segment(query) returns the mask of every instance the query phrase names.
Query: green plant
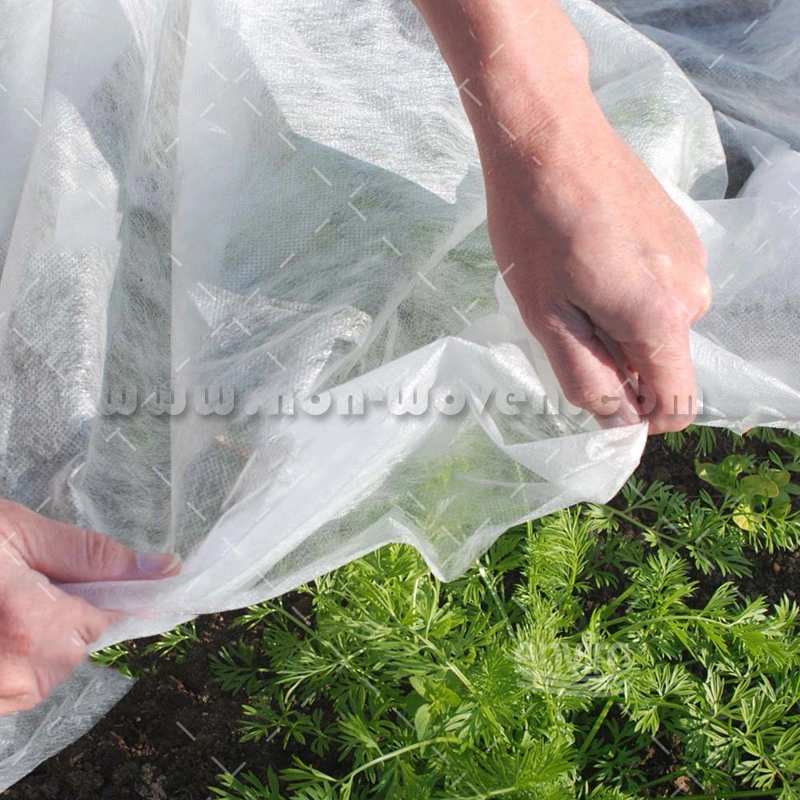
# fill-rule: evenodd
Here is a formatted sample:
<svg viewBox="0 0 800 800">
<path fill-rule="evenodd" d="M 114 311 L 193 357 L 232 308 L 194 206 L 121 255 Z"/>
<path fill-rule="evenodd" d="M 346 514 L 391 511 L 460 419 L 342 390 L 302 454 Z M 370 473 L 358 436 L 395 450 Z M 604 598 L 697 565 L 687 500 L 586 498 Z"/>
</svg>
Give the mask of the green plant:
<svg viewBox="0 0 800 800">
<path fill-rule="evenodd" d="M 763 546 L 772 551 L 776 544 L 784 548 L 796 547 L 798 542 L 798 520 L 800 512 L 792 507 L 792 498 L 800 495 L 800 486 L 791 482 L 791 470 L 798 471 L 798 465 L 792 462 L 785 466 L 773 453 L 769 459 L 756 467 L 753 457 L 746 455 L 729 455 L 719 465 L 697 462 L 696 466 L 697 474 L 701 479 L 727 495 L 727 511 L 731 522 L 749 534 L 748 541 L 756 550 Z"/>
<path fill-rule="evenodd" d="M 760 461 L 748 454 L 698 466 L 698 476 L 710 485 L 691 498 L 659 482 L 632 478 L 612 504 L 579 506 L 509 531 L 463 576 L 445 585 L 431 576 L 422 558 L 409 545 L 390 545 L 302 587 L 296 600 L 271 601 L 249 608 L 236 622 L 260 632 L 261 645 L 228 649 L 211 663 L 216 681 L 229 690 L 249 693 L 240 727 L 243 739 L 274 739 L 294 753 L 288 768 L 220 776 L 214 796 L 239 800 L 353 800 L 380 799 L 481 800 L 485 798 L 618 800 L 652 796 L 800 798 L 800 626 L 796 601 L 785 595 L 775 602 L 743 594 L 736 583 L 751 574 L 757 552 L 793 550 L 798 546 L 797 489 L 791 479 L 799 469 L 797 439 L 762 441 L 781 448 Z M 667 753 L 670 764 L 658 766 L 654 754 Z"/>
<path fill-rule="evenodd" d="M 135 668 L 129 661 L 130 652 L 125 643 L 121 642 L 103 648 L 92 653 L 90 657 L 93 662 L 101 666 L 113 666 L 124 676 L 130 678 L 137 678 L 142 677 L 141 671 Z"/>
<path fill-rule="evenodd" d="M 161 657 L 169 655 L 173 656 L 176 663 L 181 664 L 185 659 L 190 645 L 197 641 L 197 635 L 194 618 L 188 622 L 179 625 L 175 628 L 162 634 L 153 642 L 147 645 L 142 651 L 146 654 L 154 654 Z"/>
<path fill-rule="evenodd" d="M 198 639 L 194 620 L 189 621 L 161 634 L 151 642 L 140 648 L 134 665 L 132 658 L 133 654 L 128 644 L 123 641 L 100 649 L 91 654 L 91 660 L 102 666 L 115 666 L 122 675 L 133 678 L 140 678 L 153 669 L 160 658 L 171 656 L 178 665 L 186 659 L 189 648 Z M 142 656 L 155 656 L 147 663 L 143 663 Z"/>
<path fill-rule="evenodd" d="M 740 434 L 728 429 L 717 429 L 709 426 L 691 425 L 682 431 L 665 433 L 662 438 L 667 448 L 673 452 L 679 452 L 691 448 L 697 456 L 707 457 L 717 448 L 723 446 L 734 452 L 738 451 L 746 447 L 751 443 L 759 442 L 765 444 L 778 443 L 782 436 L 775 429 L 767 427 L 758 427 L 749 429 L 746 433 Z"/>
<path fill-rule="evenodd" d="M 698 455 L 707 456 L 712 452 L 717 444 L 717 432 L 713 427 L 691 425 L 683 431 L 666 433 L 663 438 L 667 447 L 674 452 L 682 450 L 692 441 L 694 450 Z"/>
</svg>

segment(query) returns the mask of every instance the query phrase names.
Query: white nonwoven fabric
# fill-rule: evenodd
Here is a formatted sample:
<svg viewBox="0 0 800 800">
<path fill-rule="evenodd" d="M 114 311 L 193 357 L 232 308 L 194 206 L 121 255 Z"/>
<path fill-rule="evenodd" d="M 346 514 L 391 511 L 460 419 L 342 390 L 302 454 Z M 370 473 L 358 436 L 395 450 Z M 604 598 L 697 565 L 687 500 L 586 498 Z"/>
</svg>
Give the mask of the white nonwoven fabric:
<svg viewBox="0 0 800 800">
<path fill-rule="evenodd" d="M 508 527 L 581 501 L 609 500 L 636 468 L 646 440 L 645 424 L 608 430 L 558 404 L 552 370 L 500 280 L 486 231 L 485 199 L 476 145 L 453 80 L 410 0 L 283 0 L 273 3 L 201 0 L 0 0 L 0 493 L 47 515 L 106 532 L 134 548 L 180 552 L 184 571 L 170 580 L 60 585 L 102 607 L 136 611 L 111 627 L 90 649 L 163 631 L 194 616 L 264 601 L 393 540 L 411 543 L 443 580 L 457 576 Z M 587 0 L 563 2 L 591 49 L 593 86 L 608 116 L 696 225 L 709 251 L 715 303 L 692 334 L 692 352 L 705 406 L 699 422 L 741 430 L 757 424 L 797 428 L 800 421 L 800 158 L 798 154 L 800 6 L 793 0 L 619 0 L 607 3 L 618 19 Z M 0 790 L 89 730 L 134 683 L 87 661 L 51 697 L 32 710 L 0 718 Z M 464 412 L 398 415 L 390 394 L 396 388 L 450 387 L 467 397 Z M 192 403 L 209 385 L 235 391 L 230 413 L 199 414 Z M 526 399 L 513 415 L 485 396 L 487 389 Z M 170 389 L 188 394 L 184 413 L 164 413 Z M 333 397 L 334 412 L 316 415 L 301 410 L 315 398 Z M 365 413 L 336 413 L 337 403 L 365 394 Z M 295 414 L 270 414 L 280 394 L 295 397 Z M 108 413 L 124 389 L 138 396 L 133 407 Z M 561 413 L 541 413 L 548 396 Z"/>
</svg>

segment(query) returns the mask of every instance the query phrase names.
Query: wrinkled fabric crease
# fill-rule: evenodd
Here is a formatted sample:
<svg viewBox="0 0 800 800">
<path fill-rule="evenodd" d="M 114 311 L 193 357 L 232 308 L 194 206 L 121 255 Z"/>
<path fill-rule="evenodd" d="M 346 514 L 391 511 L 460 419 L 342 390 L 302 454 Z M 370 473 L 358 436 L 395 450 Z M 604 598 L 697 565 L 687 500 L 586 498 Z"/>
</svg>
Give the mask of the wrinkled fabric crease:
<svg viewBox="0 0 800 800">
<path fill-rule="evenodd" d="M 106 532 L 133 548 L 179 552 L 182 574 L 167 580 L 56 584 L 102 607 L 130 611 L 89 649 L 164 631 L 199 614 L 238 608 L 274 597 L 389 542 L 411 543 L 442 580 L 457 577 L 509 527 L 583 501 L 607 502 L 639 463 L 646 439 L 646 424 L 605 430 L 562 406 L 559 413 L 541 413 L 559 399 L 552 369 L 499 277 L 486 229 L 485 196 L 477 148 L 457 88 L 410 0 L 283 0 L 274 4 L 227 0 L 0 0 L 0 494 L 49 516 Z M 800 141 L 800 6 L 792 0 L 563 1 L 591 50 L 593 88 L 611 122 L 691 219 L 707 247 L 715 303 L 692 331 L 691 348 L 704 405 L 699 423 L 742 431 L 757 424 L 800 430 Z M 35 709 L 0 718 L 0 791 L 90 729 L 134 684 L 88 661 Z M 457 386 L 467 399 L 463 413 L 394 414 L 391 391 Z M 526 397 L 514 415 L 481 400 L 487 386 Z M 311 413 L 302 409 L 325 395 L 337 410 L 364 396 L 364 413 Z"/>
</svg>

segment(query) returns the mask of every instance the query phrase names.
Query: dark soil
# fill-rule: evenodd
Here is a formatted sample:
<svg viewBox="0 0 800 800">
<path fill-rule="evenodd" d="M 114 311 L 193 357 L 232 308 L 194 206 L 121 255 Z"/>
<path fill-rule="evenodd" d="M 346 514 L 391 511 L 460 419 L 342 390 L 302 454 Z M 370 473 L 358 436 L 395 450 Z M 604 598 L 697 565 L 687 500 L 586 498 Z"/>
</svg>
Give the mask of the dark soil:
<svg viewBox="0 0 800 800">
<path fill-rule="evenodd" d="M 270 765 L 277 771 L 290 764 L 291 754 L 277 737 L 270 741 L 238 743 L 237 727 L 245 694 L 233 698 L 211 681 L 208 656 L 239 637 L 258 647 L 258 635 L 229 625 L 241 612 L 232 611 L 196 618 L 198 641 L 191 645 L 183 662 L 142 653 L 145 647 L 157 637 L 129 642 L 132 655 L 128 660 L 135 672 L 145 673 L 131 691 L 88 733 L 0 795 L 5 800 L 210 800 L 214 796 L 206 787 L 217 784 L 216 774 L 246 770 L 262 776 Z M 764 595 L 774 603 L 786 592 L 792 597 L 800 583 L 800 553 L 752 554 L 753 576 L 739 580 L 739 589 L 748 596 Z M 650 439 L 637 475 L 649 482 L 657 478 L 694 497 L 701 486 L 695 473 L 694 456 L 687 452 L 671 452 L 660 437 Z M 643 754 L 640 767 L 653 782 L 680 769 L 678 742 L 662 741 Z M 654 788 L 652 797 L 690 795 L 699 791 L 688 774 Z M 299 607 L 302 613 L 308 612 L 306 595 L 288 595 L 282 599 L 286 608 Z M 717 450 L 702 460 L 718 460 L 731 451 L 726 435 L 719 435 Z M 765 457 L 770 447 L 750 440 L 746 451 Z M 713 593 L 715 577 L 703 577 L 703 590 Z"/>
<path fill-rule="evenodd" d="M 186 659 L 178 665 L 173 658 L 142 654 L 144 647 L 159 637 L 140 639 L 128 643 L 133 655 L 127 659 L 135 671 L 146 671 L 126 696 L 89 732 L 0 795 L 15 800 L 207 800 L 213 796 L 206 786 L 216 784 L 215 775 L 226 772 L 235 774 L 244 769 L 262 774 L 269 765 L 280 768 L 288 764 L 278 742 L 238 742 L 237 725 L 245 696 L 231 697 L 211 681 L 207 655 L 234 641 L 229 623 L 242 612 L 232 611 L 196 618 L 198 641 L 189 647 Z M 251 634 L 254 644 L 258 635 Z"/>
<path fill-rule="evenodd" d="M 752 565 L 751 575 L 734 580 L 743 596 L 752 597 L 764 596 L 771 604 L 777 603 L 784 594 L 795 600 L 800 586 L 800 552 L 778 551 L 774 553 L 749 551 L 745 552 Z M 695 458 L 686 448 L 679 452 L 670 451 L 662 437 L 653 437 L 649 441 L 642 461 L 635 474 L 648 481 L 659 480 L 692 498 L 703 488 L 713 496 L 721 497 L 720 493 L 701 481 L 696 475 Z M 732 452 L 728 435 L 722 431 L 717 438 L 717 444 L 711 454 L 696 459 L 702 462 L 718 463 Z M 780 447 L 749 439 L 744 451 L 756 457 L 758 463 L 766 461 L 770 450 L 781 452 Z M 709 575 L 698 575 L 704 596 L 710 596 L 723 579 L 713 573 Z"/>
</svg>

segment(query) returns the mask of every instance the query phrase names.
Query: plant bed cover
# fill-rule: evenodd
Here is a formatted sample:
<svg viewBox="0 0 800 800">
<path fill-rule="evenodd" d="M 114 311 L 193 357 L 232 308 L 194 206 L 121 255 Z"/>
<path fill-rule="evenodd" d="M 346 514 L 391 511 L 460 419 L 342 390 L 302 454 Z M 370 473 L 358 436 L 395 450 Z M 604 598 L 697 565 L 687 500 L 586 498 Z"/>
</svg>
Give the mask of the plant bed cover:
<svg viewBox="0 0 800 800">
<path fill-rule="evenodd" d="M 406 0 L 286 0 L 270 3 L 74 0 L 69 3 L 1 1 L 0 128 L 0 307 L 0 495 L 112 535 L 138 549 L 176 549 L 185 559 L 181 574 L 165 581 L 89 582 L 59 587 L 100 606 L 134 612 L 108 628 L 94 648 L 165 631 L 200 614 L 251 605 L 281 595 L 392 540 L 412 543 L 439 579 L 457 578 L 511 526 L 586 501 L 605 502 L 616 493 L 637 465 L 646 440 L 646 424 L 608 431 L 566 415 L 535 413 L 554 376 L 500 281 L 488 238 L 478 152 L 457 90 L 426 28 Z M 592 84 L 609 119 L 691 217 L 709 250 L 715 304 L 692 331 L 692 354 L 706 402 L 703 423 L 740 430 L 753 425 L 796 426 L 800 421 L 800 214 L 798 128 L 798 4 L 737 0 L 621 0 L 608 6 L 670 51 L 685 74 L 664 51 L 587 0 L 564 0 L 592 52 Z M 38 707 L 0 720 L 0 787 L 5 788 L 87 731 L 133 684 L 87 661 Z M 514 418 L 490 409 L 398 419 L 379 410 L 361 419 L 248 413 L 284 391 L 305 397 L 328 388 L 337 399 L 352 390 L 430 383 L 477 391 L 486 384 L 520 391 L 533 401 Z M 191 390 L 220 382 L 236 389 L 240 402 L 230 414 L 153 414 L 151 390 L 172 384 Z M 734 512 L 741 533 L 786 509 L 784 477 L 765 475 L 750 481 Z M 135 386 L 141 405 L 131 413 L 101 414 L 97 402 Z M 712 475 L 711 490 L 747 477 L 748 466 L 729 462 Z M 730 538 L 707 536 L 713 558 L 734 558 Z M 748 163 L 756 169 L 734 198 L 732 193 Z M 738 173 L 729 185 L 723 147 Z"/>
<path fill-rule="evenodd" d="M 233 798 L 240 800 L 379 798 L 511 798 L 738 797 L 794 799 L 800 790 L 800 644 L 794 606 L 800 582 L 800 509 L 794 489 L 800 482 L 800 439 L 762 430 L 745 436 L 715 435 L 706 429 L 699 434 L 650 439 L 642 464 L 618 497 L 606 506 L 583 505 L 506 533 L 468 574 L 450 583 L 438 583 L 412 548 L 394 544 L 279 599 L 238 612 L 209 616 L 156 641 L 137 640 L 92 656 L 143 676 L 137 685 L 95 729 L 3 794 L 3 798 Z M 747 497 L 747 476 L 764 476 L 788 471 L 791 510 L 767 506 L 750 525 L 735 522 Z M 701 478 L 733 456 L 746 462 L 735 484 L 719 489 Z"/>
</svg>

